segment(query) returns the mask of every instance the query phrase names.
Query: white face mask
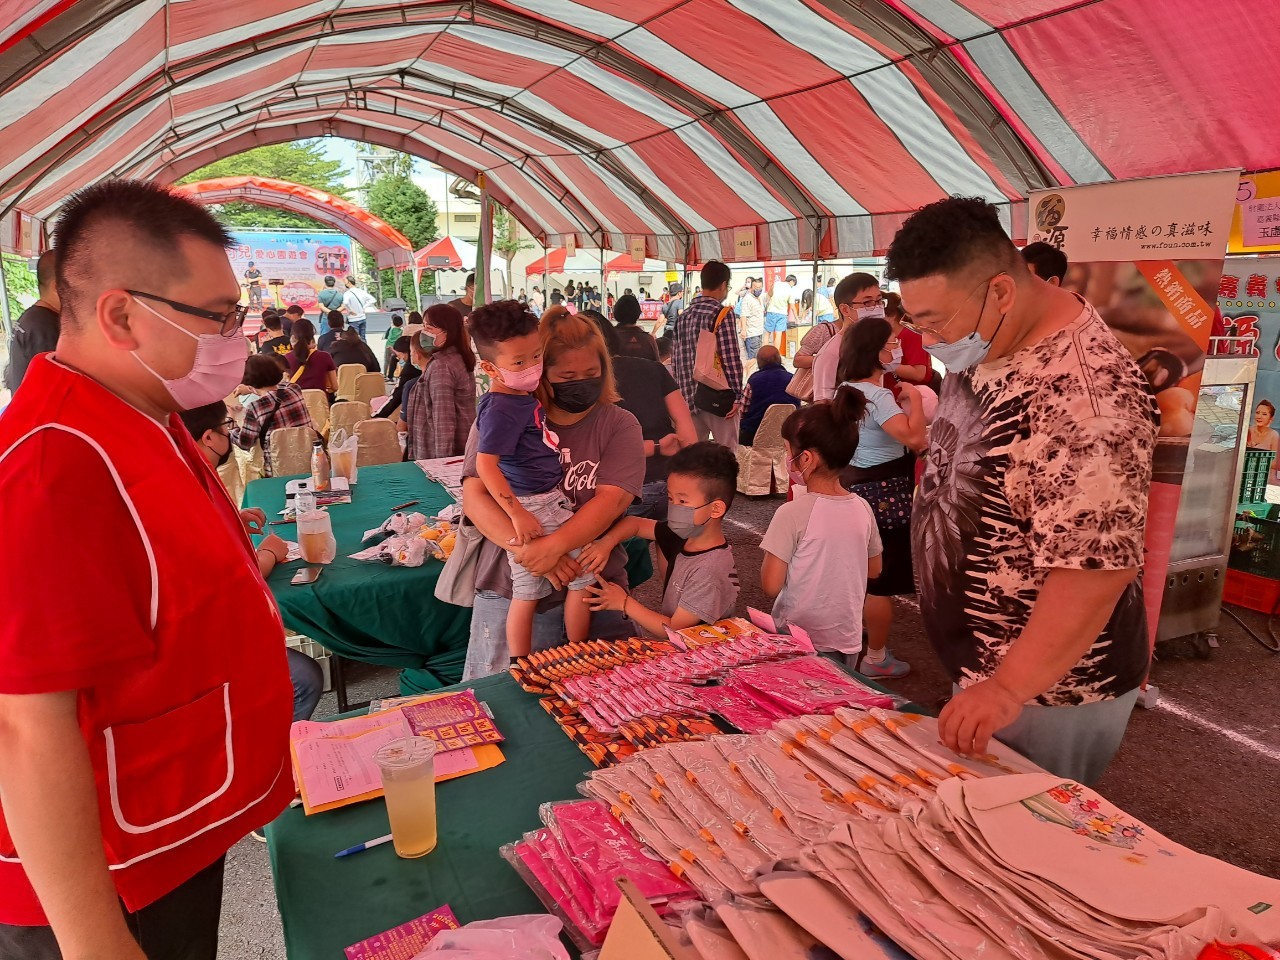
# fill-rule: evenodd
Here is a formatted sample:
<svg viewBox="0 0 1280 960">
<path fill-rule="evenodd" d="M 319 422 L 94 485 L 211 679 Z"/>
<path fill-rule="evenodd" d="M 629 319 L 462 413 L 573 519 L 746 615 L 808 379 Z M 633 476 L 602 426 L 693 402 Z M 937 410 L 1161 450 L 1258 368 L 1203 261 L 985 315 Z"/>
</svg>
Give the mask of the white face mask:
<svg viewBox="0 0 1280 960">
<path fill-rule="evenodd" d="M 893 373 L 902 365 L 903 353 L 901 345 L 898 345 L 891 350 L 891 361 L 882 365 L 886 373 Z"/>
<path fill-rule="evenodd" d="M 132 355 L 143 367 L 160 381 L 180 410 L 190 410 L 224 398 L 242 382 L 248 353 L 248 341 L 242 336 L 224 337 L 219 333 L 195 335 L 136 298 L 135 302 L 169 325 L 198 342 L 192 369 L 182 377 L 167 379 L 161 376 L 133 350 Z"/>
<path fill-rule="evenodd" d="M 881 318 L 885 318 L 885 308 L 883 304 L 878 304 L 874 305 L 857 307 L 857 313 L 858 319 Z"/>
</svg>

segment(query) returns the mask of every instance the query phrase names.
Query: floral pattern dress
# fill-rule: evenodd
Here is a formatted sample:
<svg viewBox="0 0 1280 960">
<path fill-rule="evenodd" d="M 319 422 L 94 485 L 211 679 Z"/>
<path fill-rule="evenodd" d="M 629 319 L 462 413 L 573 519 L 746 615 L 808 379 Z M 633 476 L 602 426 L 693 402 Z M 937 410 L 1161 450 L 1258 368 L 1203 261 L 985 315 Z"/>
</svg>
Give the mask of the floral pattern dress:
<svg viewBox="0 0 1280 960">
<path fill-rule="evenodd" d="M 1141 568 L 1147 504 L 1159 411 L 1135 361 L 1092 307 L 1085 304 L 1079 317 L 1066 328 L 1009 357 L 945 379 L 931 435 L 928 462 L 913 516 L 913 548 L 927 633 L 954 681 L 964 688 L 990 676 L 1025 627 L 1050 568 L 1114 570 Z M 1108 624 L 1079 662 L 1037 701 L 1050 706 L 1075 705 L 1113 698 L 1135 689 L 1145 677 L 1150 648 L 1140 579 L 1127 587 Z"/>
</svg>

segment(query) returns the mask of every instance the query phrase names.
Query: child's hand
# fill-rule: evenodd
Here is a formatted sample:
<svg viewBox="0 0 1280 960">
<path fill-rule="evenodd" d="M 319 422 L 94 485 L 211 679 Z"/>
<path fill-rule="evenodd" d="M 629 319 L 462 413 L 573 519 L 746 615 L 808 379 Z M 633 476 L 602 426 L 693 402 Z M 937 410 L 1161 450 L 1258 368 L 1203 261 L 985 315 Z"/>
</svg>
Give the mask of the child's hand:
<svg viewBox="0 0 1280 960">
<path fill-rule="evenodd" d="M 674 433 L 670 433 L 663 437 L 658 442 L 658 450 L 664 456 L 674 456 L 681 448 L 678 436 Z"/>
<path fill-rule="evenodd" d="M 597 576 L 596 584 L 585 586 L 584 591 L 587 595 L 584 602 L 591 611 L 622 611 L 628 597 L 627 591 L 618 584 L 607 582 Z"/>
<path fill-rule="evenodd" d="M 511 519 L 515 533 L 513 544 L 523 546 L 538 538 L 543 537 L 543 529 L 533 514 L 523 507 L 518 507 L 516 511 L 512 514 Z"/>
<path fill-rule="evenodd" d="M 602 539 L 588 543 L 582 547 L 576 559 L 584 572 L 598 573 L 603 570 L 612 552 L 613 546 Z"/>
</svg>

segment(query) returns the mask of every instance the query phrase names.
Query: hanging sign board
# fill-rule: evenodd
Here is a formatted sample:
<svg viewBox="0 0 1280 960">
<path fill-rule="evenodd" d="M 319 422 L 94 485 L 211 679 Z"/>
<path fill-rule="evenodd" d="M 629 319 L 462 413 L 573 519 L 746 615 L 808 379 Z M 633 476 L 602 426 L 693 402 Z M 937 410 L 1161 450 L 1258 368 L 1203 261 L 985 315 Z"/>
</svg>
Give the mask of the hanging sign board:
<svg viewBox="0 0 1280 960">
<path fill-rule="evenodd" d="M 575 255 L 576 251 L 576 235 L 570 234 L 565 236 L 565 243 L 566 259 Z"/>
<path fill-rule="evenodd" d="M 734 259 L 739 262 L 757 260 L 756 227 L 735 227 L 734 232 Z"/>
<path fill-rule="evenodd" d="M 631 259 L 637 263 L 643 263 L 646 257 L 646 244 L 644 236 L 631 236 L 630 242 L 629 252 Z"/>
</svg>

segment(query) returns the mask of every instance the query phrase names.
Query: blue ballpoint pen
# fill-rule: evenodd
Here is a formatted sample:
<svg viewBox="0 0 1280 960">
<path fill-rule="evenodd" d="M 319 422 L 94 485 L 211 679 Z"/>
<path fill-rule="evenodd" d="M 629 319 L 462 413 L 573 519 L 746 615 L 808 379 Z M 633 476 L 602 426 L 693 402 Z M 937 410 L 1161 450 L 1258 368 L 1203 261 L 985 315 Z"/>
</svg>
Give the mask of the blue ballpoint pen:
<svg viewBox="0 0 1280 960">
<path fill-rule="evenodd" d="M 384 836 L 361 843 L 345 849 L 335 854 L 335 858 L 340 858 L 348 856 L 391 841 L 393 836 L 389 834 Z"/>
</svg>

